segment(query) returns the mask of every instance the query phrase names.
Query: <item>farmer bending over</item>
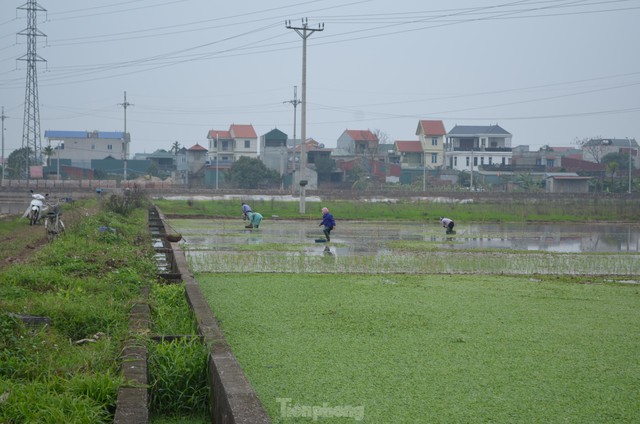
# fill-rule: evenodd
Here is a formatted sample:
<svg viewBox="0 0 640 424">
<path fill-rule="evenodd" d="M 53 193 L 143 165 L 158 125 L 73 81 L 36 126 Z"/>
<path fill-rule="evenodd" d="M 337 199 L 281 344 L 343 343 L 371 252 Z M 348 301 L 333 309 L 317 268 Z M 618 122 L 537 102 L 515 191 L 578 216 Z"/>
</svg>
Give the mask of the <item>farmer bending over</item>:
<svg viewBox="0 0 640 424">
<path fill-rule="evenodd" d="M 441 223 L 443 227 L 447 229 L 446 232 L 448 234 L 452 233 L 455 224 L 453 220 L 449 219 L 450 218 L 442 217 L 444 218 L 440 218 Z"/>
</svg>

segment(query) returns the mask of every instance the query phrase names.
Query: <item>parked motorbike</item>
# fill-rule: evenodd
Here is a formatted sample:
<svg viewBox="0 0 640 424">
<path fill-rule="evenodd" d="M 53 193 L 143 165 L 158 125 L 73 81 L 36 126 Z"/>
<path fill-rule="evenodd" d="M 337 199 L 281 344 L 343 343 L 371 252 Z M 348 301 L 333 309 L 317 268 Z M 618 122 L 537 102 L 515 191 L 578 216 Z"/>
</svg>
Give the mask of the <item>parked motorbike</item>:
<svg viewBox="0 0 640 424">
<path fill-rule="evenodd" d="M 29 219 L 30 225 L 35 225 L 38 221 L 43 212 L 46 211 L 47 208 L 45 204 L 48 194 L 43 195 L 35 193 L 31 190 L 32 199 L 29 206 L 25 212 L 23 216 Z"/>
</svg>

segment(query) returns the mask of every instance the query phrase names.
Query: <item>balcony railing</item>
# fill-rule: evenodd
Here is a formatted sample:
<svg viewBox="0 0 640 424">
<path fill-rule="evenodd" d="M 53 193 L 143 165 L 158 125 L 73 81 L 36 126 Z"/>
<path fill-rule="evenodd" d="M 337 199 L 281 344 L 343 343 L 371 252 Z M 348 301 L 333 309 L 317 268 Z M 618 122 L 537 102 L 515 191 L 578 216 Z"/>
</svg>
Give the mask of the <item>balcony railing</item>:
<svg viewBox="0 0 640 424">
<path fill-rule="evenodd" d="M 513 149 L 510 147 L 488 147 L 474 148 L 472 149 L 468 148 L 454 147 L 454 151 L 474 152 L 512 152 Z"/>
</svg>

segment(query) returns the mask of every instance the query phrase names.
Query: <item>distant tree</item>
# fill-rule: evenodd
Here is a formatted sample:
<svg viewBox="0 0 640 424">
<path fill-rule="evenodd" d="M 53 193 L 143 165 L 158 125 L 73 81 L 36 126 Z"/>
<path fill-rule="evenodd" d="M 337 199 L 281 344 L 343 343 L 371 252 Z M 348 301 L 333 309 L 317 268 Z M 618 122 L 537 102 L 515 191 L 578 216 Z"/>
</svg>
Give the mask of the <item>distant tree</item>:
<svg viewBox="0 0 640 424">
<path fill-rule="evenodd" d="M 31 149 L 27 147 L 22 147 L 24 148 L 17 149 L 12 152 L 7 159 L 6 167 L 7 165 L 6 175 L 10 178 L 22 178 L 27 175 L 27 170 L 26 166 L 27 162 L 27 157 L 30 164 L 36 163 L 36 159 L 34 153 Z"/>
<path fill-rule="evenodd" d="M 626 191 L 628 186 L 626 182 L 626 178 L 620 178 L 616 181 L 615 177 L 627 176 L 629 171 L 629 153 L 613 152 L 608 154 L 607 154 L 602 158 L 602 162 L 605 166 L 606 172 L 610 177 L 610 182 L 606 188 L 610 191 L 615 192 L 622 192 Z M 633 164 L 631 164 L 632 168 Z"/>
<path fill-rule="evenodd" d="M 533 192 L 540 191 L 542 187 L 540 182 L 535 180 L 532 174 L 527 172 L 528 173 L 522 173 L 518 175 L 515 182 L 526 192 Z"/>
<path fill-rule="evenodd" d="M 50 166 L 50 159 L 54 152 L 54 149 L 49 145 L 50 146 L 46 146 L 43 150 L 43 152 L 46 157 L 46 165 L 49 166 Z"/>
<path fill-rule="evenodd" d="M 180 149 L 180 145 L 178 141 L 175 141 L 170 149 L 171 153 L 172 151 L 177 157 L 177 154 Z"/>
<path fill-rule="evenodd" d="M 320 157 L 315 160 L 316 171 L 320 174 L 324 174 L 332 172 L 336 168 L 336 164 L 334 160 L 329 157 Z"/>
<path fill-rule="evenodd" d="M 147 170 L 147 174 L 153 176 L 159 176 L 159 167 L 157 163 L 155 162 L 151 162 Z"/>
<path fill-rule="evenodd" d="M 617 169 L 623 171 L 628 171 L 629 167 L 629 153 L 613 152 L 607 154 L 602 158 L 602 162 L 605 166 L 609 167 L 609 164 L 613 163 L 617 164 Z"/>
<path fill-rule="evenodd" d="M 253 189 L 260 187 L 275 185 L 279 186 L 281 177 L 278 172 L 268 169 L 263 162 L 258 159 L 245 157 L 242 157 L 233 163 L 229 171 L 229 179 L 231 184 L 238 188 Z"/>
</svg>

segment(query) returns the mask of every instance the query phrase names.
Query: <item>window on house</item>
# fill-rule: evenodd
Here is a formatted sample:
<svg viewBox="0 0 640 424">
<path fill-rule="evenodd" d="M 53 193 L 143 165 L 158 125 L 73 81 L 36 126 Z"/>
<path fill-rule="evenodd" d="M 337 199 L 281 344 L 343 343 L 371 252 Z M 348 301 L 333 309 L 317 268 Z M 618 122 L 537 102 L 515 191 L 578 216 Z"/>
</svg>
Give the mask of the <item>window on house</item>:
<svg viewBox="0 0 640 424">
<path fill-rule="evenodd" d="M 223 141 L 222 144 L 222 150 L 224 151 L 228 150 L 229 146 L 229 142 L 227 141 Z"/>
<path fill-rule="evenodd" d="M 549 168 L 553 168 L 554 164 L 554 160 L 552 159 L 547 159 L 547 162 L 546 167 Z"/>
<path fill-rule="evenodd" d="M 438 163 L 438 154 L 436 153 L 432 153 L 431 156 L 431 163 Z"/>
<path fill-rule="evenodd" d="M 110 144 L 107 145 L 107 150 L 113 150 L 113 146 Z"/>
<path fill-rule="evenodd" d="M 478 157 L 474 157 L 473 160 L 473 165 L 476 166 L 478 165 Z"/>
<path fill-rule="evenodd" d="M 481 159 L 480 161 L 481 165 L 484 165 L 485 161 L 485 158 L 483 157 L 479 158 Z"/>
<path fill-rule="evenodd" d="M 244 145 L 245 149 L 249 149 L 251 147 L 251 143 L 250 140 L 244 140 Z"/>
<path fill-rule="evenodd" d="M 453 162 L 454 166 L 458 167 L 457 166 L 457 156 L 456 156 L 454 157 L 453 158 Z"/>
<path fill-rule="evenodd" d="M 436 146 L 438 145 L 438 141 L 437 143 L 438 140 L 437 137 L 433 137 L 431 141 L 432 141 L 432 146 Z"/>
<path fill-rule="evenodd" d="M 542 165 L 542 159 L 540 158 L 536 158 L 536 165 Z"/>
<path fill-rule="evenodd" d="M 466 157 L 466 166 L 468 167 L 470 164 L 470 158 L 468 157 Z"/>
<path fill-rule="evenodd" d="M 95 150 L 95 144 L 92 144 L 91 147 L 92 150 Z"/>
<path fill-rule="evenodd" d="M 492 159 L 494 158 L 490 157 L 489 158 L 488 160 L 490 161 L 488 162 L 490 166 L 491 165 L 493 164 Z"/>
<path fill-rule="evenodd" d="M 506 163 L 506 158 L 503 157 L 501 163 L 503 165 L 507 164 Z"/>
</svg>

